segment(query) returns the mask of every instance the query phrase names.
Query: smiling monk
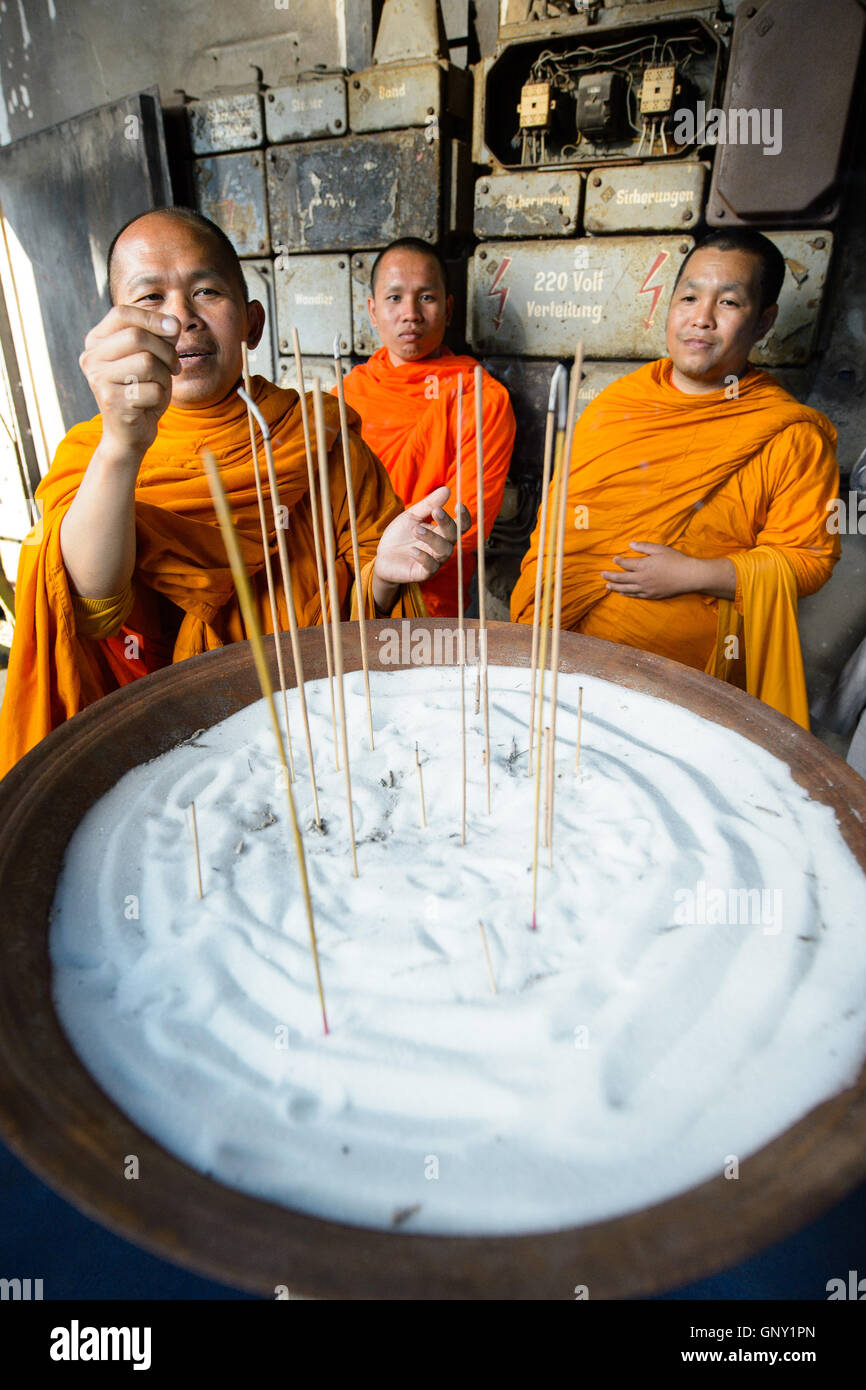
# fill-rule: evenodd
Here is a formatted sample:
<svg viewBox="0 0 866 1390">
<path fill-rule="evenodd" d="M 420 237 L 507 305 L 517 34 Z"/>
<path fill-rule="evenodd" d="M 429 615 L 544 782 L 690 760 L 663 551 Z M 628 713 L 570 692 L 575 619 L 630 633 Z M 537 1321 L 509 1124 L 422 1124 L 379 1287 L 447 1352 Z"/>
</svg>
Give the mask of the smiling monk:
<svg viewBox="0 0 866 1390">
<path fill-rule="evenodd" d="M 463 533 L 465 603 L 474 569 L 477 544 L 477 479 L 474 369 L 478 363 L 469 355 L 454 355 L 442 340 L 453 313 L 453 297 L 448 293 L 445 264 L 435 249 L 419 239 L 405 238 L 383 249 L 372 266 L 368 312 L 383 344 L 371 358 L 346 375 L 344 386 L 347 403 L 360 415 L 362 437 L 387 468 L 394 490 L 408 507 L 436 488 L 446 484 L 456 500 L 457 400 L 457 377 L 463 377 L 462 496 L 472 518 L 470 528 Z M 515 422 L 507 390 L 485 371 L 483 379 L 484 468 L 483 483 L 485 538 L 489 536 L 501 506 L 515 437 Z M 456 554 L 420 586 L 430 615 L 458 616 Z"/>
<path fill-rule="evenodd" d="M 738 230 L 712 233 L 683 260 L 665 327 L 669 357 L 648 364 L 603 390 L 585 410 L 575 431 L 569 479 L 562 619 L 566 628 L 661 654 L 735 683 L 809 729 L 809 716 L 797 621 L 797 597 L 816 591 L 827 581 L 840 554 L 838 537 L 829 533 L 825 521 L 839 485 L 835 428 L 824 415 L 797 402 L 769 374 L 748 364 L 749 351 L 774 324 L 786 265 L 778 249 L 758 231 Z M 512 620 L 531 623 L 539 539 L 536 527 L 511 600 Z"/>
<path fill-rule="evenodd" d="M 220 228 L 192 210 L 170 207 L 140 215 L 119 231 L 109 251 L 108 269 L 112 308 L 87 336 L 79 361 L 99 405 L 99 415 L 69 430 L 36 492 L 43 516 L 22 547 L 16 590 L 16 620 L 0 726 L 0 776 L 56 726 L 106 693 L 169 664 L 247 637 L 200 454 L 206 448 L 216 454 L 253 586 L 262 630 L 273 631 L 246 411 L 236 392 L 242 381 L 242 342 L 254 349 L 264 329 L 264 308 L 248 297 L 238 257 Z M 380 463 L 353 430 L 351 464 L 356 502 L 361 574 L 355 577 L 337 403 L 325 396 L 330 493 L 343 617 L 356 615 L 360 598 L 368 616 L 417 616 L 426 612 L 416 586 L 450 558 L 457 536 L 456 524 L 443 510 L 449 489 L 437 487 L 404 512 Z M 271 430 L 281 503 L 289 510 L 288 538 L 295 610 L 300 625 L 322 623 L 299 398 L 256 375 L 251 391 Z M 289 627 L 278 563 L 274 565 L 279 630 Z M 269 507 L 269 552 L 276 554 L 276 533 Z"/>
</svg>

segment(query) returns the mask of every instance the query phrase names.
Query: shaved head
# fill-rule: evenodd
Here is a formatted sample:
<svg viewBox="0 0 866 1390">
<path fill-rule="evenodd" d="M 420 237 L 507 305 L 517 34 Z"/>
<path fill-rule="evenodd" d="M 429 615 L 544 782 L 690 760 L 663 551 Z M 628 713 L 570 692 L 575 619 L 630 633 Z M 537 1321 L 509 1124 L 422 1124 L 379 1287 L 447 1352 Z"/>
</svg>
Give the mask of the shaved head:
<svg viewBox="0 0 866 1390">
<path fill-rule="evenodd" d="M 198 232 L 202 240 L 210 240 L 216 256 L 216 265 L 239 291 L 244 305 L 249 302 L 248 290 L 238 255 L 230 240 L 218 225 L 202 214 L 192 209 L 172 205 L 145 211 L 137 215 L 124 224 L 115 235 L 109 247 L 107 258 L 107 273 L 109 293 L 112 305 L 117 303 L 118 283 L 119 279 L 118 266 L 123 260 L 124 250 L 123 235 L 145 218 L 170 218 L 181 221 Z"/>
</svg>

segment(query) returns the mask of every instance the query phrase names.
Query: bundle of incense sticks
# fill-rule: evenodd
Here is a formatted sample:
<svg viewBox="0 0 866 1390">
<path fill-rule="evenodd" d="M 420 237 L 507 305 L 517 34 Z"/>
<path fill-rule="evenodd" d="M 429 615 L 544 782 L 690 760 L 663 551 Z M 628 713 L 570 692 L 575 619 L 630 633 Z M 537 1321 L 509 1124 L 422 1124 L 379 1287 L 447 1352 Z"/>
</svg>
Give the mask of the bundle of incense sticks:
<svg viewBox="0 0 866 1390">
<path fill-rule="evenodd" d="M 279 757 L 283 769 L 289 811 L 308 923 L 317 987 L 325 1035 L 329 1033 L 314 920 L 304 848 L 297 818 L 285 749 L 274 702 L 272 685 L 264 649 L 264 645 L 251 587 L 215 456 L 208 450 L 202 456 L 233 576 L 235 587 L 252 650 L 262 695 L 267 702 Z"/>
</svg>

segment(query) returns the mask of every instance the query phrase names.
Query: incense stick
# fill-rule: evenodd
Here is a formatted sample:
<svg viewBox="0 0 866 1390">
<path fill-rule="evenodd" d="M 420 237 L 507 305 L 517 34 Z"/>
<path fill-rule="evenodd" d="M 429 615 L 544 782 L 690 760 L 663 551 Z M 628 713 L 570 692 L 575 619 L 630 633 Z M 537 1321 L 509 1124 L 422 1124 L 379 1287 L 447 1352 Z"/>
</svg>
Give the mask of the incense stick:
<svg viewBox="0 0 866 1390">
<path fill-rule="evenodd" d="M 345 397 L 344 393 L 340 347 L 340 333 L 334 337 L 333 352 L 341 432 L 341 437 L 356 586 L 358 586 L 358 621 L 367 710 L 370 748 L 374 750 L 374 737 L 364 608 L 365 604 L 360 589 L 361 570 L 353 480 L 351 470 L 351 457 Z"/>
<path fill-rule="evenodd" d="M 279 521 L 280 498 L 269 428 L 260 410 L 243 389 L 239 389 L 238 394 L 245 400 L 248 412 L 255 416 L 262 434 L 267 467 L 272 509 L 277 541 L 283 587 L 288 617 L 297 691 L 300 701 L 313 798 L 315 824 L 319 829 L 322 825 L 319 807 L 312 745 L 306 698 L 304 673 L 299 641 L 298 626 L 294 604 L 293 587 L 285 531 Z"/>
<path fill-rule="evenodd" d="M 203 893 L 197 829 L 195 806 L 194 800 L 189 803 L 192 816 L 192 831 L 194 847 L 197 880 L 198 894 L 199 899 L 203 899 Z"/>
<path fill-rule="evenodd" d="M 578 340 L 571 376 L 564 456 L 562 465 L 563 477 L 560 489 L 555 570 L 555 591 L 551 658 L 552 678 L 551 701 L 551 743 L 554 750 L 556 738 L 558 670 L 561 641 L 561 626 L 564 559 L 565 524 L 568 501 L 568 488 L 579 385 L 582 372 L 583 342 Z M 555 759 L 552 754 L 549 775 L 548 815 L 548 832 L 549 864 L 552 868 L 554 803 L 555 795 Z"/>
<path fill-rule="evenodd" d="M 491 987 L 491 991 L 494 995 L 498 993 L 487 941 L 486 934 L 483 922 L 479 920 L 478 924 L 481 936 L 482 942 Z"/>
<path fill-rule="evenodd" d="M 417 741 L 415 747 L 415 759 L 418 776 L 420 801 L 422 821 L 422 825 L 426 828 L 427 824 L 423 782 L 422 766 L 419 757 Z"/>
<path fill-rule="evenodd" d="M 554 548 L 551 535 L 547 544 L 540 632 L 539 671 L 539 689 L 537 707 L 537 742 L 535 800 L 533 848 L 532 929 L 536 930 L 537 883 L 542 766 L 541 738 L 548 627 L 550 616 Z M 566 423 L 566 403 L 564 388 L 567 374 L 563 371 L 555 373 L 557 406 L 556 431 L 554 449 L 553 516 L 558 515 L 557 504 L 563 471 L 562 464 Z"/>
<path fill-rule="evenodd" d="M 304 382 L 303 365 L 297 328 L 293 328 L 293 346 L 298 382 L 298 390 L 307 468 L 317 577 L 326 661 L 333 733 L 333 741 L 336 769 L 339 770 L 339 756 L 329 614 L 326 601 L 325 580 L 321 541 L 318 502 L 318 490 L 313 459 L 308 410 Z"/>
<path fill-rule="evenodd" d="M 321 383 L 318 377 L 313 377 L 314 415 L 319 472 L 320 492 L 327 567 L 334 658 L 345 776 L 351 847 L 354 877 L 358 877 L 358 870 L 355 839 L 345 702 L 343 653 L 340 620 L 339 591 L 337 584 L 333 526 L 326 521 L 324 509 L 330 510 L 328 476 L 328 454 L 326 442 Z M 363 602 L 363 596 L 359 595 L 359 602 Z"/>
<path fill-rule="evenodd" d="M 202 455 L 230 564 L 238 597 L 248 632 L 258 677 L 263 696 L 267 702 L 280 760 L 284 772 L 288 804 L 308 923 L 316 980 L 325 1034 L 329 1032 L 327 1020 L 304 849 L 297 818 L 285 750 L 275 705 L 271 680 L 251 587 L 215 457 L 210 451 L 204 451 Z"/>
<path fill-rule="evenodd" d="M 462 535 L 460 531 L 462 512 L 462 438 L 463 416 L 463 377 L 460 373 L 457 382 L 456 439 L 456 507 L 458 531 L 457 565 L 458 577 L 458 619 L 461 707 L 461 845 L 466 843 L 466 810 L 467 764 L 465 697 L 465 631 Z"/>
<path fill-rule="evenodd" d="M 534 738 L 534 719 L 537 673 L 541 589 L 542 583 L 548 508 L 548 499 L 553 449 L 554 425 L 559 376 L 565 370 L 560 364 L 555 370 L 551 380 L 545 430 L 538 552 L 536 566 L 536 577 L 533 612 L 533 628 L 531 658 L 530 712 L 529 717 L 529 745 L 527 769 L 527 777 L 532 774 Z"/>
<path fill-rule="evenodd" d="M 246 342 L 241 343 L 243 373 L 254 475 L 266 574 L 280 686 L 282 696 L 288 748 L 291 780 L 295 781 L 295 769 L 289 722 L 287 698 L 282 650 L 280 641 L 273 570 L 267 533 L 267 527 L 253 417 L 250 409 L 252 390 L 248 359 L 248 347 Z"/>
<path fill-rule="evenodd" d="M 575 774 L 577 774 L 579 767 L 581 747 L 582 706 L 583 700 L 583 687 L 579 686 L 579 691 L 576 745 Z"/>
<path fill-rule="evenodd" d="M 478 561 L 479 629 L 481 645 L 479 673 L 482 690 L 484 713 L 486 781 L 487 787 L 487 812 L 491 814 L 491 769 L 490 748 L 486 608 L 485 589 L 486 585 L 483 472 L 484 463 L 483 419 L 483 367 L 477 363 L 474 374 L 476 426 Z"/>
</svg>

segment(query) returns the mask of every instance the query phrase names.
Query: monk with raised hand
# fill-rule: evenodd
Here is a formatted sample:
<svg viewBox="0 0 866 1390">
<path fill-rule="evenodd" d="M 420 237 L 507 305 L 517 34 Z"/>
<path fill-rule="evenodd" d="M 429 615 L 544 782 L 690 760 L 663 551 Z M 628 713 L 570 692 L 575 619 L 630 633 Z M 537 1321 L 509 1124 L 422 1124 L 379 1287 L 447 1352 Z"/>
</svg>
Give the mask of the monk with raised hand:
<svg viewBox="0 0 866 1390">
<path fill-rule="evenodd" d="M 654 652 L 738 684 L 808 729 L 808 705 L 797 623 L 797 597 L 817 591 L 827 580 L 840 554 L 839 538 L 828 531 L 826 515 L 839 486 L 835 428 L 823 414 L 797 402 L 766 372 L 749 364 L 749 351 L 773 327 L 785 271 L 782 255 L 769 239 L 750 228 L 711 233 L 682 262 L 665 326 L 668 355 L 607 386 L 585 409 L 575 430 L 568 489 L 562 627 Z M 512 620 L 532 623 L 539 535 L 536 527 L 511 598 Z"/>
<path fill-rule="evenodd" d="M 99 405 L 99 415 L 69 430 L 36 492 L 43 516 L 22 547 L 16 589 L 16 621 L 0 724 L 0 776 L 59 723 L 110 691 L 171 663 L 246 637 L 230 569 L 201 457 L 204 448 L 216 454 L 265 633 L 272 628 L 246 410 L 236 391 L 242 380 L 241 344 L 256 347 L 265 324 L 264 308 L 249 298 L 237 254 L 216 224 L 186 208 L 162 208 L 133 219 L 116 235 L 107 257 L 112 308 L 88 335 L 79 361 Z M 362 574 L 355 578 L 337 402 L 326 396 L 324 404 L 340 605 L 344 617 L 355 616 L 362 601 L 368 616 L 424 616 L 418 583 L 429 579 L 452 554 L 458 528 L 444 510 L 449 489 L 435 488 L 404 511 L 381 465 L 354 430 L 349 435 Z M 286 509 L 295 612 L 300 626 L 322 622 L 299 397 L 255 375 L 251 393 L 270 426 L 281 504 Z M 288 629 L 286 601 L 277 564 L 273 565 L 279 630 Z M 268 546 L 276 555 L 276 531 L 268 508 Z"/>
<path fill-rule="evenodd" d="M 421 240 L 406 237 L 389 245 L 377 257 L 372 268 L 368 314 L 383 344 L 369 361 L 354 368 L 343 381 L 347 403 L 360 417 L 362 437 L 386 467 L 394 490 L 407 506 L 427 496 L 435 488 L 445 484 L 456 500 L 457 412 L 457 378 L 463 376 L 462 498 L 473 521 L 463 533 L 464 604 L 475 569 L 478 513 L 474 357 L 455 355 L 443 342 L 453 311 L 453 297 L 448 293 L 446 268 L 436 249 Z M 514 442 L 515 422 L 507 390 L 485 371 L 483 379 L 483 482 L 485 539 L 489 536 L 501 506 Z M 454 617 L 458 614 L 456 554 L 420 587 L 430 615 Z"/>
</svg>

